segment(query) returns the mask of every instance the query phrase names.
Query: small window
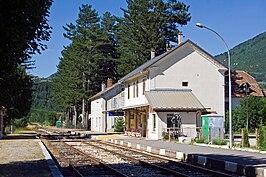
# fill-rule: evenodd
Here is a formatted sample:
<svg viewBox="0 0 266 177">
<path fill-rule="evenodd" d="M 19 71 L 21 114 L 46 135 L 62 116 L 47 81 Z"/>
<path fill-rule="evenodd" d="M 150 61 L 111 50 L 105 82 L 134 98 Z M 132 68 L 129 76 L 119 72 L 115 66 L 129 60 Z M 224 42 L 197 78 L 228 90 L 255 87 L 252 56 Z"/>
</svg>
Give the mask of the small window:
<svg viewBox="0 0 266 177">
<path fill-rule="evenodd" d="M 155 131 L 156 127 L 156 115 L 154 114 L 152 114 L 153 126 L 153 131 Z"/>
<path fill-rule="evenodd" d="M 188 82 L 182 82 L 182 86 L 184 87 L 188 87 Z"/>
<path fill-rule="evenodd" d="M 136 86 L 136 82 L 134 82 L 133 85 L 133 98 L 135 98 Z"/>
<path fill-rule="evenodd" d="M 146 91 L 145 85 L 146 79 L 143 79 L 142 83 L 143 81 L 143 96 L 145 93 L 145 89 Z"/>
<path fill-rule="evenodd" d="M 138 80 L 136 83 L 136 97 L 138 97 L 138 91 L 139 93 L 138 84 Z"/>
<path fill-rule="evenodd" d="M 130 99 L 130 85 L 128 85 L 128 99 Z"/>
</svg>

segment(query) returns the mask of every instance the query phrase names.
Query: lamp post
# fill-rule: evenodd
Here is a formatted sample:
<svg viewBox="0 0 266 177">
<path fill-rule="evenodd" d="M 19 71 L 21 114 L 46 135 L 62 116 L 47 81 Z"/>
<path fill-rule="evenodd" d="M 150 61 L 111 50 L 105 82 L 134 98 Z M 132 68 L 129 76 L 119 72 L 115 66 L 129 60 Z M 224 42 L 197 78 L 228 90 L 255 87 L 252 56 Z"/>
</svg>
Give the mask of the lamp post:
<svg viewBox="0 0 266 177">
<path fill-rule="evenodd" d="M 228 79 L 229 85 L 229 98 L 228 96 L 229 100 L 229 148 L 232 148 L 232 107 L 231 102 L 232 104 L 231 99 L 231 79 L 230 62 L 231 62 L 230 59 L 230 54 L 229 49 L 227 44 L 221 35 L 212 29 L 203 25 L 200 23 L 196 23 L 196 26 L 200 28 L 204 28 L 211 31 L 217 35 L 223 42 L 227 50 L 228 60 L 228 73 L 229 81 Z"/>
</svg>

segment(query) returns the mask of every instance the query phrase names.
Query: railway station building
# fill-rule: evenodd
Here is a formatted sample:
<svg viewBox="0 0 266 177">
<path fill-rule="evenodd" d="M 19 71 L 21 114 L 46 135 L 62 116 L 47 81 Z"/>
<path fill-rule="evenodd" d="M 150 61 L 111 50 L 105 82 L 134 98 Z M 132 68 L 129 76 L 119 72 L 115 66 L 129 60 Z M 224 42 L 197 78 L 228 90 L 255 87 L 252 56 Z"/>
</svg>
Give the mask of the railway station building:
<svg viewBox="0 0 266 177">
<path fill-rule="evenodd" d="M 181 134 L 195 138 L 201 126 L 201 115 L 206 114 L 215 114 L 224 117 L 225 113 L 225 74 L 227 67 L 222 64 L 209 54 L 190 40 L 188 40 L 159 56 L 153 58 L 128 74 L 122 78 L 115 84 L 92 97 L 91 107 L 93 112 L 93 107 L 97 106 L 102 114 L 97 119 L 102 119 L 102 124 L 106 132 L 109 125 L 108 121 L 112 115 L 117 115 L 121 114 L 125 120 L 125 134 L 130 136 L 143 137 L 156 140 L 162 139 L 163 133 L 174 127 L 179 129 Z M 91 118 L 92 130 L 96 130 L 95 113 L 92 113 Z M 102 104 L 97 104 L 102 101 L 98 99 L 103 99 Z"/>
</svg>

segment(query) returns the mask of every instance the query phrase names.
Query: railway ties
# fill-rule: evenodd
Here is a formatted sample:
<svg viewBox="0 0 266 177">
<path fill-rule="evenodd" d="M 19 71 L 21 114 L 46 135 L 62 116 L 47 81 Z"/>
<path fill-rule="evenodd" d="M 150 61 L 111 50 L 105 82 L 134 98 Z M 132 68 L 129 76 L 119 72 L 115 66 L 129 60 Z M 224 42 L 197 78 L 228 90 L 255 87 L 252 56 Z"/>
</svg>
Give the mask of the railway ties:
<svg viewBox="0 0 266 177">
<path fill-rule="evenodd" d="M 115 169 L 126 176 L 150 176 L 159 177 L 172 176 L 174 175 L 169 175 L 169 173 L 162 172 L 161 170 L 157 169 L 153 169 L 142 164 L 137 160 L 130 160 L 120 155 L 113 153 L 115 152 L 106 151 L 106 149 L 102 149 L 98 147 L 88 145 L 83 142 L 77 142 L 79 143 L 71 142 L 66 142 L 70 145 L 80 150 L 89 155 L 101 160 L 102 162 Z"/>
<path fill-rule="evenodd" d="M 59 142 L 54 141 L 50 142 L 51 145 L 52 146 L 60 151 L 60 155 L 56 157 L 58 163 L 61 171 L 65 177 L 74 177 L 97 176 L 103 176 L 107 177 L 120 176 L 124 176 L 119 173 L 118 173 L 107 167 L 103 164 L 96 160 L 91 158 L 82 152 L 70 146 L 63 142 Z"/>
<path fill-rule="evenodd" d="M 114 153 L 121 156 L 124 159 L 130 159 L 136 163 L 138 163 L 135 161 L 139 161 L 137 162 L 142 165 L 153 169 L 160 170 L 164 173 L 173 175 L 174 176 L 228 176 L 238 176 L 236 175 L 232 175 L 225 173 L 208 169 L 193 165 L 176 161 L 147 153 L 144 153 L 137 150 L 133 150 L 126 147 L 109 143 L 96 141 L 88 141 L 86 144 L 108 151 L 111 153 Z M 83 145 L 82 145 L 82 147 L 87 147 Z"/>
<path fill-rule="evenodd" d="M 119 176 L 147 176 L 166 177 L 177 176 L 186 177 L 191 176 L 195 177 L 204 176 L 208 177 L 215 176 L 238 176 L 236 175 L 230 175 L 225 173 L 207 169 L 200 167 L 180 162 L 164 157 L 137 150 L 130 149 L 125 146 L 115 145 L 111 143 L 81 139 L 72 139 L 50 140 L 58 138 L 56 134 L 54 138 L 47 136 L 49 144 L 57 149 L 58 149 L 60 155 L 54 155 L 60 168 L 64 176 L 70 177 L 75 176 Z"/>
</svg>

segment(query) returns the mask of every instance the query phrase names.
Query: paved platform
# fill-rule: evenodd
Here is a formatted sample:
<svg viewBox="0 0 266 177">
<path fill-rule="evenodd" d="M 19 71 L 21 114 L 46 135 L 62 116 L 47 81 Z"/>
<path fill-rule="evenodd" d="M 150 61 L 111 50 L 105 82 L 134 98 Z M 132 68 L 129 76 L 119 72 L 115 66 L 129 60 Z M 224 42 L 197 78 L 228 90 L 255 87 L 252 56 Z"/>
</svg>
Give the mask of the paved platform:
<svg viewBox="0 0 266 177">
<path fill-rule="evenodd" d="M 38 176 L 43 177 L 63 177 L 52 158 L 46 149 L 41 141 L 36 137 L 36 133 L 32 131 L 26 131 L 28 132 L 23 132 L 19 134 L 12 134 L 7 136 L 0 140 L 0 172 L 1 172 L 0 176 L 11 177 L 26 177 L 24 176 L 30 177 L 34 177 Z"/>
<path fill-rule="evenodd" d="M 108 138 L 106 135 L 106 140 L 113 143 L 120 144 L 125 146 L 129 146 L 133 148 L 139 149 L 158 154 L 176 158 L 181 160 L 215 169 L 219 169 L 247 176 L 266 177 L 266 154 L 254 152 L 250 152 L 235 150 L 203 146 L 184 144 L 180 144 L 172 142 L 159 141 L 151 140 L 139 139 L 131 137 L 122 136 L 110 137 Z"/>
</svg>

